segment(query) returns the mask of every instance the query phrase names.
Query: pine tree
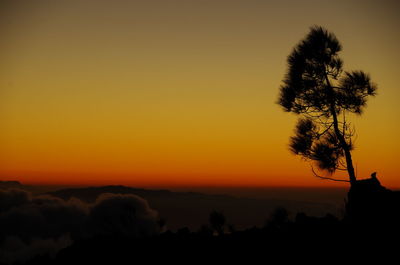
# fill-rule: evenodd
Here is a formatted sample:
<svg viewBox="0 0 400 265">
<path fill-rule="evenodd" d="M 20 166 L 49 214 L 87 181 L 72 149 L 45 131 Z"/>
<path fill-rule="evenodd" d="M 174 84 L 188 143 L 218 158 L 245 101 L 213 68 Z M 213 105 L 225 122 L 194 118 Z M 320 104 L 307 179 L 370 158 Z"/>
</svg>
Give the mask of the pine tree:
<svg viewBox="0 0 400 265">
<path fill-rule="evenodd" d="M 288 66 L 287 73 L 280 88 L 278 103 L 286 111 L 300 115 L 295 131 L 295 135 L 290 138 L 290 149 L 294 154 L 299 155 L 310 161 L 314 161 L 319 168 L 331 174 L 338 170 L 347 170 L 349 179 L 344 181 L 348 181 L 353 185 L 356 181 L 356 177 L 351 154 L 353 147 L 352 139 L 354 132 L 346 118 L 349 113 L 361 115 L 369 97 L 376 95 L 376 86 L 371 81 L 369 75 L 361 71 L 347 72 L 343 70 L 343 62 L 338 55 L 342 47 L 334 34 L 319 26 L 313 26 L 307 36 L 293 49 L 287 60 Z M 319 177 L 334 180 L 339 180 L 331 177 L 321 177 L 313 170 L 314 174 Z"/>
</svg>

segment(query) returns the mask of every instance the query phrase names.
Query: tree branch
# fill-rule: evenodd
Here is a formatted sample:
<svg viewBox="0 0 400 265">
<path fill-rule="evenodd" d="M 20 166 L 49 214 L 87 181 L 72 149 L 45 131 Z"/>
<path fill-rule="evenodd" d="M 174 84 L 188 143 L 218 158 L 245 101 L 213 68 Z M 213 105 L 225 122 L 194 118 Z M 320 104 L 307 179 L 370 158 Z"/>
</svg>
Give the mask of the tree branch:
<svg viewBox="0 0 400 265">
<path fill-rule="evenodd" d="M 317 174 L 314 169 L 312 165 L 310 165 L 311 167 L 311 169 L 315 177 L 326 180 L 328 180 L 340 182 L 350 182 L 349 180 L 339 179 L 332 178 L 328 177 L 324 177 Z"/>
<path fill-rule="evenodd" d="M 333 124 L 332 122 L 329 126 L 329 127 L 326 128 L 323 132 L 319 133 L 317 133 L 317 138 L 321 137 L 323 135 L 328 131 L 329 131 Z"/>
</svg>

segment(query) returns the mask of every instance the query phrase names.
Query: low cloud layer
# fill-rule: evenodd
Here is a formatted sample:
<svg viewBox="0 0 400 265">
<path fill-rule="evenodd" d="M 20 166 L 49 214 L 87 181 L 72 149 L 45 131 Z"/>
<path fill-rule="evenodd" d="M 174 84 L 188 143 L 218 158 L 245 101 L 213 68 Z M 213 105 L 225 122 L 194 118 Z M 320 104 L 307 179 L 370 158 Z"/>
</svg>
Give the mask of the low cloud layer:
<svg viewBox="0 0 400 265">
<path fill-rule="evenodd" d="M 88 223 L 88 227 L 91 234 L 100 234 L 125 236 L 144 237 L 153 235 L 158 232 L 157 218 L 158 216 L 157 212 L 151 209 L 148 204 L 147 201 L 135 195 L 129 194 L 122 195 L 120 194 L 116 194 L 104 193 L 99 196 L 90 210 Z"/>
<path fill-rule="evenodd" d="M 17 261 L 24 261 L 40 254 L 52 254 L 69 245 L 76 239 L 100 235 L 144 237 L 159 233 L 159 227 L 157 223 L 158 217 L 157 212 L 150 208 L 146 200 L 134 195 L 126 195 L 105 193 L 100 195 L 93 204 L 86 203 L 74 198 L 66 201 L 59 198 L 47 195 L 34 196 L 27 191 L 15 189 L 0 189 L 0 262 L 11 263 Z"/>
</svg>

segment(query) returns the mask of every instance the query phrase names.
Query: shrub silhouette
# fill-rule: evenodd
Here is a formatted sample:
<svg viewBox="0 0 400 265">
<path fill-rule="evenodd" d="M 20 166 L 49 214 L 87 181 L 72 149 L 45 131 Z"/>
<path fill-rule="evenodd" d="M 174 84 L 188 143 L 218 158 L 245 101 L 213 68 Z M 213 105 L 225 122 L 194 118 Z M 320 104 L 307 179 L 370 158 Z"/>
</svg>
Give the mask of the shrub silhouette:
<svg viewBox="0 0 400 265">
<path fill-rule="evenodd" d="M 198 233 L 201 236 L 208 237 L 213 235 L 213 229 L 207 225 L 203 225 L 199 228 Z"/>
<path fill-rule="evenodd" d="M 267 227 L 272 228 L 279 228 L 283 226 L 289 222 L 289 214 L 287 210 L 285 208 L 281 207 L 277 207 L 271 214 L 269 218 L 266 223 Z"/>
</svg>

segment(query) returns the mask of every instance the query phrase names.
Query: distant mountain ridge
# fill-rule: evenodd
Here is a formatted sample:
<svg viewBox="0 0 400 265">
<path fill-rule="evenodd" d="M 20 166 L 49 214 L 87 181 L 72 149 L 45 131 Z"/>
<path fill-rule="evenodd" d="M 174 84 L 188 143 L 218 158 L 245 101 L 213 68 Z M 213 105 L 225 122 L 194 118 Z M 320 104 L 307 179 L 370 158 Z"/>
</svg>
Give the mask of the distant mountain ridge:
<svg viewBox="0 0 400 265">
<path fill-rule="evenodd" d="M 18 181 L 14 180 L 12 180 L 4 181 L 0 180 L 0 188 L 6 188 L 19 187 L 23 185 Z"/>
<path fill-rule="evenodd" d="M 134 194 L 143 198 L 154 197 L 161 197 L 165 196 L 178 198 L 181 197 L 190 196 L 194 198 L 197 197 L 202 197 L 204 196 L 216 198 L 234 198 L 233 196 L 227 195 L 213 195 L 205 194 L 197 192 L 175 192 L 165 189 L 159 189 L 155 190 L 131 187 L 120 185 L 109 185 L 105 186 L 95 187 L 71 188 L 61 189 L 56 191 L 48 192 L 46 193 L 66 200 L 74 197 L 78 198 L 87 202 L 94 202 L 99 195 L 103 193 L 126 194 Z"/>
</svg>

